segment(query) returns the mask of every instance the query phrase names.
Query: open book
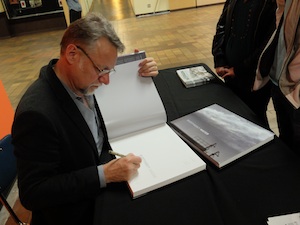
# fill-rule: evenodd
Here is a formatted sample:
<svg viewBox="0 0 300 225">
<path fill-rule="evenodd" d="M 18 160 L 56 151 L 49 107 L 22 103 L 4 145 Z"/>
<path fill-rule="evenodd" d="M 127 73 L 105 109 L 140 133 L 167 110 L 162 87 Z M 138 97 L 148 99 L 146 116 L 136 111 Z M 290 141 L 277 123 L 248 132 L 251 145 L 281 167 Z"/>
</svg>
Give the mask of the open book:
<svg viewBox="0 0 300 225">
<path fill-rule="evenodd" d="M 180 136 L 204 156 L 220 168 L 254 150 L 268 142 L 274 138 L 274 133 L 253 123 L 238 115 L 216 104 L 214 104 L 170 122 L 170 124 Z"/>
<path fill-rule="evenodd" d="M 110 76 L 110 85 L 99 87 L 95 94 L 106 125 L 109 141 L 113 150 L 120 153 L 125 154 L 132 153 L 141 157 L 142 162 L 137 175 L 132 179 L 128 183 L 133 199 L 146 193 L 196 173 L 205 169 L 206 165 L 202 160 L 166 123 L 166 113 L 162 102 L 151 77 L 140 77 L 138 74 L 139 64 L 145 56 L 144 52 L 119 57 L 115 68 L 116 72 Z"/>
</svg>

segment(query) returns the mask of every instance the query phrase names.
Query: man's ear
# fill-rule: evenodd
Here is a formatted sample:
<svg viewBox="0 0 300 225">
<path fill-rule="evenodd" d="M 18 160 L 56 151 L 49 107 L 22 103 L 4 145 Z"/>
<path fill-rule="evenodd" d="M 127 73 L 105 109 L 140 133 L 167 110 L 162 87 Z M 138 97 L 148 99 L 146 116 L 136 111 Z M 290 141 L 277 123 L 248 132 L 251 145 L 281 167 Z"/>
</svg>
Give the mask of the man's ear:
<svg viewBox="0 0 300 225">
<path fill-rule="evenodd" d="M 66 58 L 69 63 L 72 64 L 77 63 L 78 57 L 78 51 L 77 47 L 73 44 L 69 44 L 66 48 L 65 53 Z"/>
</svg>

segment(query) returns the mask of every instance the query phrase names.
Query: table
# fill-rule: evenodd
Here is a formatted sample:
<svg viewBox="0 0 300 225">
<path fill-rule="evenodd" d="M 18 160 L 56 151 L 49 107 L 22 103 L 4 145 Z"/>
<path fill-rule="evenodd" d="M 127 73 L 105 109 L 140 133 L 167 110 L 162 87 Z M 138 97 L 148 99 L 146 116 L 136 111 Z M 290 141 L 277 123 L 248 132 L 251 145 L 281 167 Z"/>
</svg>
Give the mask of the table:
<svg viewBox="0 0 300 225">
<path fill-rule="evenodd" d="M 207 169 L 196 174 L 147 194 L 137 199 L 132 200 L 125 183 L 110 184 L 96 199 L 94 225 L 113 225 L 122 224 L 139 225 L 163 225 L 167 224 L 178 225 L 186 224 L 191 225 L 265 225 L 269 216 L 291 213 L 300 211 L 300 159 L 276 137 L 273 141 L 244 157 L 221 169 L 217 168 L 207 161 Z M 220 82 L 216 81 L 199 87 L 186 89 L 176 75 L 176 67 L 160 71 L 160 75 L 153 79 L 164 103 L 169 121 L 214 103 L 218 104 L 250 120 L 259 124 L 257 117 L 244 103 Z"/>
</svg>

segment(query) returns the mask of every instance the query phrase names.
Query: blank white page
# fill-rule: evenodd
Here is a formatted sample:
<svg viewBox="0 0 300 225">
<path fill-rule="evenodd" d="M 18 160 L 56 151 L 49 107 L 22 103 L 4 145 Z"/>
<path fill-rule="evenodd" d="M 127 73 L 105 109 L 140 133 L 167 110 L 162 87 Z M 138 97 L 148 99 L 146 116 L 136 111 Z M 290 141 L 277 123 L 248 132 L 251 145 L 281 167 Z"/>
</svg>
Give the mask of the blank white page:
<svg viewBox="0 0 300 225">
<path fill-rule="evenodd" d="M 109 139 L 115 138 L 129 133 L 134 132 L 166 122 L 166 113 L 160 97 L 158 93 L 151 77 L 140 77 L 138 74 L 139 65 L 141 58 L 130 62 L 120 64 L 115 67 L 116 72 L 110 75 L 110 84 L 101 86 L 96 90 L 95 95 L 104 119 L 106 126 Z M 138 59 L 138 54 L 132 54 L 127 57 L 137 56 Z"/>
</svg>

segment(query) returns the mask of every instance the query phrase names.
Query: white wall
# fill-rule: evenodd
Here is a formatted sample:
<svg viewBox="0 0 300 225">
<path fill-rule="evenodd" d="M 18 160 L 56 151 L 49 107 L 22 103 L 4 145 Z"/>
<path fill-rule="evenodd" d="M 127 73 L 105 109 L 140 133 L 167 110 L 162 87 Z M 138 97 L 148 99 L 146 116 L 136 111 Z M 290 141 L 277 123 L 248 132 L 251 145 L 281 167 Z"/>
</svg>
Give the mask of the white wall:
<svg viewBox="0 0 300 225">
<path fill-rule="evenodd" d="M 157 12 L 165 11 L 169 10 L 169 1 L 167 0 L 131 0 L 131 1 L 133 8 L 134 11 L 136 15 L 152 13 Z"/>
<path fill-rule="evenodd" d="M 4 12 L 4 8 L 1 1 L 0 2 L 0 12 Z"/>
<path fill-rule="evenodd" d="M 196 7 L 196 1 L 194 0 L 169 0 L 170 8 L 170 10 L 174 10 L 188 8 Z"/>
<path fill-rule="evenodd" d="M 223 3 L 226 1 L 224 0 L 197 0 L 197 6 L 207 5 L 212 4 L 219 3 Z"/>
<path fill-rule="evenodd" d="M 84 16 L 89 12 L 91 5 L 93 1 L 94 0 L 79 0 L 80 3 L 82 7 L 82 16 Z"/>
</svg>

